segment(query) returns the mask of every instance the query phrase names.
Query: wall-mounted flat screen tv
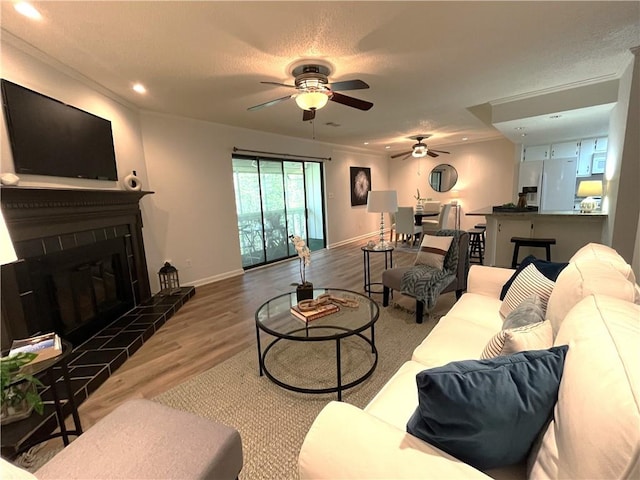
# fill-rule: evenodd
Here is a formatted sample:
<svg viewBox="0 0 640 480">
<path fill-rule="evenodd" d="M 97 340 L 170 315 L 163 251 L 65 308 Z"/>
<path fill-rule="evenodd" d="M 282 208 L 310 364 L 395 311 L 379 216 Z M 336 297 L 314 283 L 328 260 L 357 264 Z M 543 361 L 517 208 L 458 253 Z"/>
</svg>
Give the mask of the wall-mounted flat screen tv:
<svg viewBox="0 0 640 480">
<path fill-rule="evenodd" d="M 2 79 L 1 87 L 6 122 L 16 173 L 103 180 L 117 180 L 117 172 L 111 122 L 47 96 Z"/>
</svg>

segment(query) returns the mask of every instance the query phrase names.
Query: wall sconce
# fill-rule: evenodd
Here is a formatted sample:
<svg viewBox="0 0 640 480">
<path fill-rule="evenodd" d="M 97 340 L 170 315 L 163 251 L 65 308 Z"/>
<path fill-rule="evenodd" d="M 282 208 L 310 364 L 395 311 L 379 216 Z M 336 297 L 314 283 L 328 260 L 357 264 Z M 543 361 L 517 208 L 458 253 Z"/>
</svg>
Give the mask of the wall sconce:
<svg viewBox="0 0 640 480">
<path fill-rule="evenodd" d="M 165 262 L 164 266 L 160 269 L 158 273 L 161 291 L 158 293 L 162 296 L 174 295 L 175 294 L 180 293 L 180 287 L 178 274 L 178 270 L 168 262 Z"/>
</svg>

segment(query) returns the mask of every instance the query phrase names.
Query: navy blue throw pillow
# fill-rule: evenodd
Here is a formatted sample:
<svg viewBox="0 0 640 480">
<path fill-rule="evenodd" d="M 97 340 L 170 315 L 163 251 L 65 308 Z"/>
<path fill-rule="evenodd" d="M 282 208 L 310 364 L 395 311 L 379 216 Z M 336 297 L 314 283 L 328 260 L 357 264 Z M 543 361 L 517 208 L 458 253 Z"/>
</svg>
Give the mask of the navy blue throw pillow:
<svg viewBox="0 0 640 480">
<path fill-rule="evenodd" d="M 538 435 L 552 414 L 557 397 L 568 345 L 542 350 L 532 350 L 485 360 L 470 360 L 450 363 L 444 366 L 423 371 L 416 376 L 419 396 L 419 405 L 407 424 L 407 432 L 429 443 L 477 469 L 483 470 L 516 464 L 524 460 Z"/>
<path fill-rule="evenodd" d="M 568 262 L 565 263 L 561 262 L 551 262 L 537 258 L 533 255 L 530 255 L 524 258 L 508 281 L 504 285 L 500 294 L 500 300 L 504 300 L 507 292 L 512 283 L 522 270 L 532 263 L 536 266 L 537 270 L 550 280 L 555 282 L 560 273 L 568 264 Z"/>
</svg>

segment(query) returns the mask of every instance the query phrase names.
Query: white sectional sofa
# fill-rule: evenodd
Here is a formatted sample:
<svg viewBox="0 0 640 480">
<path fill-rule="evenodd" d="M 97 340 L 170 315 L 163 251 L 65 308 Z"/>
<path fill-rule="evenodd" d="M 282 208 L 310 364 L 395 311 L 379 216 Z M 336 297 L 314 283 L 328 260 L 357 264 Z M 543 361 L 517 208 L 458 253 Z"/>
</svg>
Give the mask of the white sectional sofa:
<svg viewBox="0 0 640 480">
<path fill-rule="evenodd" d="M 416 349 L 411 359 L 403 365 L 363 410 L 346 403 L 331 402 L 319 414 L 306 436 L 299 455 L 299 470 L 301 479 L 376 478 L 392 479 L 421 478 L 564 478 L 579 479 L 640 478 L 640 304 L 640 289 L 628 264 L 612 248 L 590 243 L 578 251 L 558 277 L 549 299 L 545 317 L 553 328 L 553 345 L 569 345 L 551 422 L 542 429 L 526 460 L 516 464 L 482 472 L 407 432 L 406 427 L 419 402 L 415 376 L 421 371 L 460 360 L 478 359 L 489 341 L 503 326 L 499 296 L 503 286 L 514 270 L 472 265 L 468 280 L 468 290 Z M 495 398 L 496 408 L 500 408 L 500 398 Z"/>
</svg>

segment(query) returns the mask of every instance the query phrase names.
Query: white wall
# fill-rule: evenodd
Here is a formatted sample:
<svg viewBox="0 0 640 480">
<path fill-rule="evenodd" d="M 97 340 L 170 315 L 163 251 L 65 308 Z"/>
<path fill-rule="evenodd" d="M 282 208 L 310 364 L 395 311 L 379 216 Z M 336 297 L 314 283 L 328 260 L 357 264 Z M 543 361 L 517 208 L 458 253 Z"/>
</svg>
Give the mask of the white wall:
<svg viewBox="0 0 640 480">
<path fill-rule="evenodd" d="M 605 242 L 617 250 L 630 264 L 640 241 L 637 235 L 640 206 L 638 190 L 640 186 L 640 138 L 638 134 L 640 130 L 640 70 L 640 47 L 635 49 L 627 68 L 621 77 L 617 104 L 611 113 L 607 161 L 605 176 L 609 216 L 605 234 Z"/>
<path fill-rule="evenodd" d="M 390 160 L 390 188 L 398 190 L 398 204 L 404 206 L 415 205 L 416 189 L 420 190 L 421 197 L 449 204 L 453 197 L 452 192 L 435 192 L 428 183 L 429 173 L 433 167 L 441 163 L 446 163 L 455 167 L 458 173 L 458 180 L 454 188 L 459 191 L 460 223 L 462 229 L 468 229 L 479 223 L 484 223 L 485 218 L 481 216 L 466 216 L 465 213 L 487 209 L 492 206 L 514 201 L 514 182 L 516 174 L 515 147 L 509 140 L 501 139 L 474 143 L 467 143 L 446 147 L 450 155 L 442 154 L 438 158 L 426 157 L 419 159 L 410 157 L 405 160 L 397 159 Z"/>
<path fill-rule="evenodd" d="M 112 124 L 119 182 L 21 175 L 20 186 L 67 188 L 122 189 L 121 180 L 135 169 L 145 190 L 155 190 L 155 194 L 146 196 L 141 200 L 146 254 L 152 290 L 157 291 L 157 272 L 165 259 L 171 259 L 178 269 L 182 284 L 200 284 L 242 272 L 237 233 L 237 225 L 231 168 L 232 147 L 333 158 L 325 164 L 325 183 L 328 245 L 334 245 L 375 233 L 378 228 L 378 216 L 365 213 L 365 207 L 350 207 L 349 166 L 364 166 L 372 168 L 372 186 L 377 189 L 387 189 L 388 167 L 386 155 L 373 155 L 311 140 L 297 139 L 176 117 L 140 112 L 123 100 L 50 58 L 37 58 L 20 45 L 3 41 L 1 45 L 2 77 L 14 82 L 110 120 Z M 0 115 L 0 172 L 14 172 L 13 163 L 3 115 Z M 191 267 L 187 267 L 187 259 L 191 260 Z"/>
<path fill-rule="evenodd" d="M 74 78 L 72 71 L 66 71 L 62 65 L 48 64 L 22 52 L 13 45 L 2 41 L 1 52 L 2 78 L 6 79 L 111 121 L 114 139 L 114 145 L 118 171 L 118 177 L 120 181 L 134 169 L 144 185 L 147 185 L 147 174 L 143 151 L 138 110 L 120 99 L 100 90 L 100 86 Z M 64 188 L 121 189 L 120 182 L 64 178 L 21 174 L 20 186 L 34 186 Z M 1 142 L 0 151 L 0 172 L 14 172 L 12 155 L 6 131 L 4 115 L 0 115 Z"/>
<path fill-rule="evenodd" d="M 387 161 L 385 155 L 376 156 L 310 140 L 298 139 L 179 117 L 148 112 L 141 114 L 145 156 L 147 160 L 150 184 L 155 192 L 150 201 L 154 207 L 149 214 L 152 231 L 145 230 L 148 264 L 152 268 L 168 258 L 179 269 L 182 283 L 200 284 L 242 273 L 233 185 L 232 166 L 233 147 L 254 150 L 333 158 L 324 162 L 327 226 L 327 242 L 329 246 L 376 232 L 377 217 L 366 213 L 365 207 L 351 207 L 349 191 L 349 165 L 367 166 L 372 169 L 372 185 L 377 189 L 387 188 Z"/>
</svg>

